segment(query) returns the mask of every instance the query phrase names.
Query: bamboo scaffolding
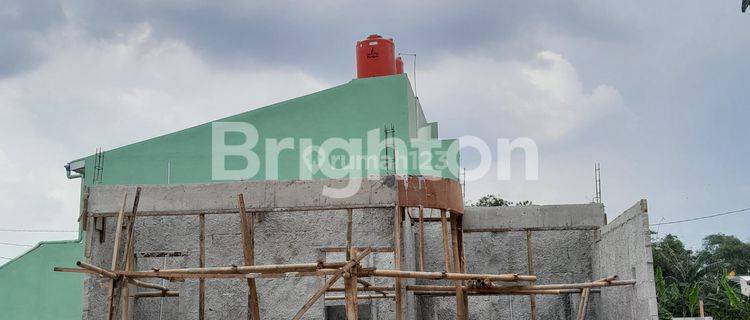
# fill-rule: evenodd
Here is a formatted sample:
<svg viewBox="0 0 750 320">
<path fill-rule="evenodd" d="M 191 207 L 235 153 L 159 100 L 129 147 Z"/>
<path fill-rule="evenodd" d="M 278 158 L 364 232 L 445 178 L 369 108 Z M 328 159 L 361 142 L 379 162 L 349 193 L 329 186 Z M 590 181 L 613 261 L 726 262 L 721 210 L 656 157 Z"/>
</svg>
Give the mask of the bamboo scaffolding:
<svg viewBox="0 0 750 320">
<path fill-rule="evenodd" d="M 523 290 L 503 292 L 467 292 L 466 294 L 470 296 L 494 296 L 517 295 L 551 295 L 574 294 L 580 294 L 582 290 L 576 289 L 561 289 L 559 290 Z M 425 291 L 413 291 L 414 295 L 430 297 L 455 296 L 455 288 L 450 291 L 433 291 L 429 292 Z M 591 294 L 600 292 L 600 289 L 590 289 Z"/>
<path fill-rule="evenodd" d="M 344 272 L 348 272 L 351 268 L 358 264 L 362 259 L 372 252 L 369 250 L 365 250 L 358 254 L 353 260 L 349 261 L 346 265 L 341 268 L 334 274 L 330 278 L 323 287 L 322 287 L 314 294 L 310 298 L 297 313 L 292 320 L 299 320 L 304 314 L 321 296 L 325 294 L 326 290 L 332 286 L 342 276 Z"/>
<path fill-rule="evenodd" d="M 120 244 L 122 235 L 122 231 L 124 219 L 125 210 L 127 201 L 127 192 L 125 192 L 123 196 L 123 200 L 121 208 L 117 217 L 115 236 L 113 248 L 111 267 L 112 270 L 117 270 L 118 266 Z M 111 279 L 109 283 L 108 293 L 107 300 L 107 313 L 106 320 L 111 320 L 113 316 L 114 308 L 114 294 L 117 283 L 115 279 Z"/>
<path fill-rule="evenodd" d="M 355 264 L 348 272 L 344 272 L 345 298 L 345 309 L 347 320 L 358 320 L 359 316 L 358 304 L 357 277 L 357 264 Z M 349 233 L 351 236 L 351 223 L 349 223 Z M 352 257 L 354 254 L 352 251 Z M 351 222 L 351 219 L 348 220 Z"/>
<path fill-rule="evenodd" d="M 141 191 L 141 187 L 137 187 L 134 199 L 132 213 L 128 221 L 128 238 L 125 250 L 125 266 L 124 270 L 129 271 L 133 270 L 134 266 L 135 234 L 134 229 L 135 221 L 138 211 L 138 207 Z M 129 320 L 129 287 L 125 277 L 123 279 L 120 297 L 121 301 L 120 303 L 121 307 L 121 320 Z"/>
<path fill-rule="evenodd" d="M 424 226 L 424 209 L 421 205 L 418 210 L 419 224 L 418 232 L 419 252 L 419 271 L 425 271 L 425 236 L 424 231 L 425 233 Z"/>
<path fill-rule="evenodd" d="M 579 304 L 578 314 L 576 319 L 579 320 L 584 320 L 586 315 L 588 299 L 590 288 L 584 288 L 581 290 L 581 294 Z"/>
<path fill-rule="evenodd" d="M 445 209 L 440 209 L 440 218 L 442 235 L 443 249 L 443 256 L 445 264 L 445 272 L 452 272 L 451 259 L 450 257 L 451 255 L 449 229 L 447 222 L 446 211 Z"/>
<path fill-rule="evenodd" d="M 637 282 L 634 280 L 614 280 L 609 282 L 597 281 L 581 283 L 561 284 L 538 285 L 516 286 L 473 287 L 464 287 L 469 293 L 503 293 L 520 291 L 559 290 L 577 290 L 579 291 L 584 288 L 596 288 L 614 286 L 620 286 L 633 285 Z M 448 292 L 456 290 L 454 286 L 434 285 L 411 285 L 406 288 L 409 291 L 432 292 Z"/>
<path fill-rule="evenodd" d="M 159 290 L 163 292 L 169 291 L 169 288 L 166 287 L 161 285 L 147 282 L 138 280 L 137 279 L 127 278 L 128 282 L 139 287 L 154 289 Z"/>
<path fill-rule="evenodd" d="M 395 291 L 394 287 L 390 286 L 365 286 L 361 287 L 358 287 L 358 291 L 366 291 L 383 293 L 388 294 L 387 291 Z M 329 292 L 344 292 L 346 288 L 340 287 L 333 287 L 326 290 Z"/>
<path fill-rule="evenodd" d="M 390 277 L 391 278 L 406 278 L 423 279 L 440 280 L 444 279 L 449 280 L 456 280 L 460 281 L 465 280 L 494 281 L 510 282 L 521 281 L 536 281 L 536 276 L 512 274 L 478 274 L 458 273 L 436 272 L 405 271 L 390 269 L 374 269 L 362 272 L 362 276 Z"/>
<path fill-rule="evenodd" d="M 395 294 L 388 294 L 384 296 L 382 295 L 359 295 L 358 294 L 357 299 L 390 299 L 395 298 Z M 329 296 L 325 297 L 325 300 L 344 300 L 347 298 L 344 296 Z"/>
<path fill-rule="evenodd" d="M 148 292 L 138 292 L 131 295 L 131 297 L 136 298 L 160 297 L 176 297 L 180 296 L 178 291 L 150 291 Z"/>
<path fill-rule="evenodd" d="M 97 266 L 86 263 L 81 261 L 76 261 L 76 265 L 82 268 L 96 273 L 102 276 L 108 277 L 108 278 L 112 279 L 116 279 L 120 276 L 118 274 L 109 270 L 104 269 Z"/>
<path fill-rule="evenodd" d="M 394 209 L 394 226 L 393 230 L 394 234 L 394 268 L 400 270 L 401 268 L 401 235 L 403 216 L 404 208 L 397 206 Z M 396 278 L 394 288 L 395 286 L 394 311 L 396 320 L 402 320 L 403 316 L 402 297 L 403 299 L 402 282 L 400 278 Z"/>
<path fill-rule="evenodd" d="M 244 262 L 246 266 L 250 266 L 254 265 L 254 214 L 248 220 L 243 194 L 239 193 L 238 196 L 238 203 L 240 219 L 240 225 L 242 240 Z M 259 300 L 256 287 L 255 278 L 247 278 L 248 292 L 247 297 L 248 301 L 247 308 L 247 315 L 249 320 L 260 320 L 259 307 Z"/>
<path fill-rule="evenodd" d="M 532 234 L 530 230 L 527 230 L 526 233 L 527 261 L 527 270 L 528 274 L 533 275 L 534 273 L 533 255 L 531 238 L 532 240 Z M 536 320 L 536 297 L 532 294 L 530 297 L 530 312 L 531 320 Z"/>
</svg>

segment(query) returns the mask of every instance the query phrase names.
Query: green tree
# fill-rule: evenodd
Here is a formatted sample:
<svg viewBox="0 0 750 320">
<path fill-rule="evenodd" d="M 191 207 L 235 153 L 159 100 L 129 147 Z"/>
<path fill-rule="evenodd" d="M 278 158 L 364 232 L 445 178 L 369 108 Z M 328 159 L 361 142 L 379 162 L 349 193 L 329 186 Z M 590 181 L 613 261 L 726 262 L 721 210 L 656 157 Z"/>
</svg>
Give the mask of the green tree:
<svg viewBox="0 0 750 320">
<path fill-rule="evenodd" d="M 516 203 L 511 202 L 504 199 L 498 195 L 489 194 L 482 197 L 475 203 L 473 204 L 474 206 L 487 207 L 509 206 L 516 205 L 530 205 L 533 203 L 528 200 L 520 201 Z"/>
</svg>

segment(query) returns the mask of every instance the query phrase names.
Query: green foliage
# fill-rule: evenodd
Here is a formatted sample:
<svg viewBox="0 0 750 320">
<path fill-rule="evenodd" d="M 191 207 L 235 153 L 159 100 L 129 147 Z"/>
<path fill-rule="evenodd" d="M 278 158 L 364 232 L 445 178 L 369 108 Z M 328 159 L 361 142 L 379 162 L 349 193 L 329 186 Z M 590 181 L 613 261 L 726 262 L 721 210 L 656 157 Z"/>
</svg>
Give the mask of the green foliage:
<svg viewBox="0 0 750 320">
<path fill-rule="evenodd" d="M 704 308 L 707 314 L 718 320 L 725 319 L 750 320 L 750 298 L 740 295 L 738 286 L 728 280 L 726 269 L 739 270 L 750 263 L 750 256 L 746 250 L 750 250 L 750 244 L 741 241 L 735 237 L 718 234 L 708 236 L 704 240 L 702 249 L 696 252 L 686 249 L 683 243 L 675 235 L 668 235 L 652 244 L 655 272 L 655 280 L 660 319 L 665 320 L 675 317 L 688 317 L 697 315 L 699 301 L 704 299 Z"/>
<path fill-rule="evenodd" d="M 514 203 L 506 200 L 502 198 L 498 195 L 493 195 L 489 194 L 491 195 L 486 195 L 480 198 L 476 203 L 472 204 L 474 206 L 487 207 L 508 206 L 517 205 L 521 206 L 526 205 L 531 205 L 532 203 L 531 201 L 527 200 Z"/>
</svg>

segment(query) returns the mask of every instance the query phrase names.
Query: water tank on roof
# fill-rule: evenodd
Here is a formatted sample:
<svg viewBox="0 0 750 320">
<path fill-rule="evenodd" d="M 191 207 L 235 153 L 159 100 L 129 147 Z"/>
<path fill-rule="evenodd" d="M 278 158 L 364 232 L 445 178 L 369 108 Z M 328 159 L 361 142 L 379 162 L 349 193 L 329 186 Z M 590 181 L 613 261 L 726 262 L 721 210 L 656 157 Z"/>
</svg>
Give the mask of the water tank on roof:
<svg viewBox="0 0 750 320">
<path fill-rule="evenodd" d="M 392 75 L 397 73 L 396 67 L 395 46 L 392 39 L 386 39 L 376 34 L 368 36 L 365 40 L 358 41 L 356 46 L 357 66 L 357 78 L 363 78 Z"/>
</svg>

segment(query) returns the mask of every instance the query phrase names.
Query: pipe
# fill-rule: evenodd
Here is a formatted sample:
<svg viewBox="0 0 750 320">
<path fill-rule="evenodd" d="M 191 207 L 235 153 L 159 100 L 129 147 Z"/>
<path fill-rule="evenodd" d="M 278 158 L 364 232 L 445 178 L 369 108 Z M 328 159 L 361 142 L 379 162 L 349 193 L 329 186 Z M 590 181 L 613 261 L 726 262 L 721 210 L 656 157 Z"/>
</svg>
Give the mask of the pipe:
<svg viewBox="0 0 750 320">
<path fill-rule="evenodd" d="M 66 164 L 64 167 L 66 170 L 66 175 L 68 179 L 75 179 L 83 177 L 83 175 L 81 174 L 71 174 L 70 164 Z"/>
</svg>

